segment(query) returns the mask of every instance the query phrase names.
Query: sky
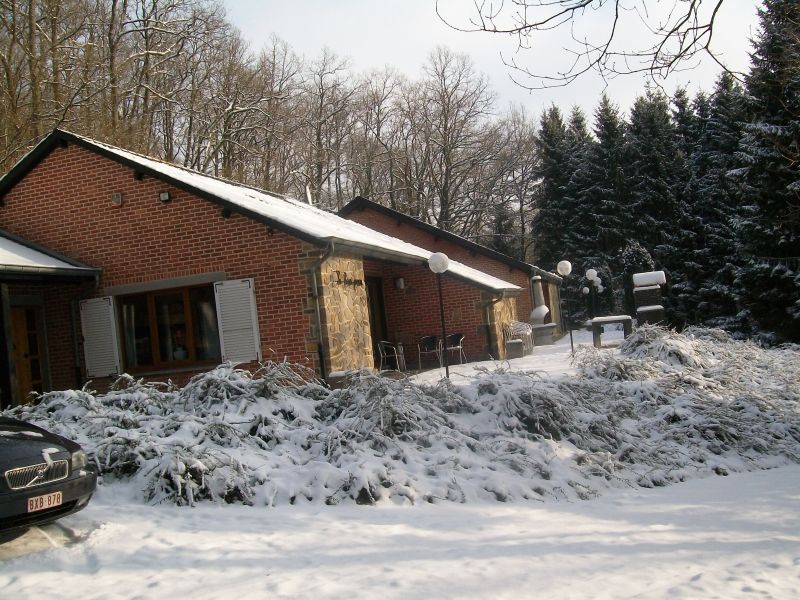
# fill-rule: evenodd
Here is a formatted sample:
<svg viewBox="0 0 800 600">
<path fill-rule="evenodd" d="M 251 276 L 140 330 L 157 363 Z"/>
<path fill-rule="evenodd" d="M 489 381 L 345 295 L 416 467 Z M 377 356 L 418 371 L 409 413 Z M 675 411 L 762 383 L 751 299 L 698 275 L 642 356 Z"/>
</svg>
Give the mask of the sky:
<svg viewBox="0 0 800 600">
<path fill-rule="evenodd" d="M 534 69 L 564 64 L 569 55 L 563 50 L 567 31 L 563 29 L 541 40 L 532 50 L 518 51 L 516 41 L 510 37 L 481 33 L 457 32 L 439 19 L 433 0 L 230 0 L 224 0 L 229 19 L 258 50 L 273 34 L 284 40 L 300 55 L 313 59 L 326 46 L 338 55 L 349 58 L 354 72 L 364 72 L 390 65 L 411 78 L 418 77 L 429 53 L 439 44 L 472 57 L 478 71 L 487 75 L 497 96 L 496 109 L 503 110 L 513 103 L 523 105 L 530 113 L 537 114 L 553 103 L 565 110 L 576 104 L 591 114 L 603 90 L 625 111 L 644 88 L 645 78 L 641 76 L 624 76 L 605 82 L 593 73 L 584 76 L 566 87 L 529 91 L 511 81 L 510 70 L 502 61 L 514 59 Z M 725 0 L 720 11 L 714 35 L 714 47 L 733 70 L 746 71 L 749 64 L 750 39 L 757 29 L 756 7 L 761 4 L 759 0 Z M 695 68 L 676 74 L 661 85 L 670 93 L 684 85 L 692 95 L 699 89 L 711 90 L 720 68 L 710 59 L 704 59 Z M 471 0 L 443 0 L 442 11 L 455 24 L 465 24 L 474 11 Z M 641 29 L 627 20 L 621 40 L 641 39 Z M 597 30 L 603 15 L 599 12 L 588 15 L 584 20 L 588 31 Z M 650 12 L 673 2 L 668 0 L 657 5 L 649 1 Z M 643 0 L 628 0 L 628 4 L 644 5 Z"/>
</svg>

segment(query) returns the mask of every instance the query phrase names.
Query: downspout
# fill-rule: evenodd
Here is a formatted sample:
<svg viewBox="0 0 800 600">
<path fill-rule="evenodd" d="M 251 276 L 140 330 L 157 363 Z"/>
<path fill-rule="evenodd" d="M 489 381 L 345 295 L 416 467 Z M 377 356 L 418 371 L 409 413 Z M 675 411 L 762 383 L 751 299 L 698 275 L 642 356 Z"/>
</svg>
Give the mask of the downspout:
<svg viewBox="0 0 800 600">
<path fill-rule="evenodd" d="M 494 305 L 503 300 L 507 297 L 506 291 L 504 289 L 497 298 L 496 297 L 488 301 L 485 306 L 487 323 L 487 339 L 490 351 L 496 348 L 499 360 L 499 352 L 500 348 L 499 341 L 495 338 L 493 339 L 491 316 L 491 309 Z"/>
<path fill-rule="evenodd" d="M 322 380 L 326 382 L 323 342 L 323 334 L 319 291 L 317 277 L 317 271 L 321 266 L 334 252 L 334 242 L 330 241 L 325 251 L 313 265 L 311 270 L 312 280 L 313 295 L 315 303 L 315 310 L 318 335 L 318 358 L 320 366 L 320 375 Z"/>
</svg>

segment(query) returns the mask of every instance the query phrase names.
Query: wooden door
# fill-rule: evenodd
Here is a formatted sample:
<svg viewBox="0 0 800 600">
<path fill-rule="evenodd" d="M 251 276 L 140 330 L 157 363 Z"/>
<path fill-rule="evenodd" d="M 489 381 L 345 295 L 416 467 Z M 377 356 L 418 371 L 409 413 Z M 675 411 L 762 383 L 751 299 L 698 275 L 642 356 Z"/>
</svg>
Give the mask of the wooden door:
<svg viewBox="0 0 800 600">
<path fill-rule="evenodd" d="M 12 328 L 13 356 L 15 368 L 15 384 L 14 395 L 17 402 L 24 403 L 28 401 L 28 396 L 31 391 L 44 392 L 44 368 L 43 363 L 44 357 L 41 309 L 34 306 L 11 306 Z"/>
</svg>

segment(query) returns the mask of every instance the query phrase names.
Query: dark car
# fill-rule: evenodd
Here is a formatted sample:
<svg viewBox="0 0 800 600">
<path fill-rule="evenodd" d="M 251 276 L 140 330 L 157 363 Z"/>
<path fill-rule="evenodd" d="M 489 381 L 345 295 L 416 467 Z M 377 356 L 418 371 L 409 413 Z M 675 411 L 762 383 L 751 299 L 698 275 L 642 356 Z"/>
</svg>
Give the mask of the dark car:
<svg viewBox="0 0 800 600">
<path fill-rule="evenodd" d="M 88 465 L 86 454 L 77 443 L 33 425 L 15 419 L 0 417 L 0 533 L 23 529 L 46 523 L 76 512 L 85 507 L 96 488 L 97 478 L 96 471 Z"/>
</svg>

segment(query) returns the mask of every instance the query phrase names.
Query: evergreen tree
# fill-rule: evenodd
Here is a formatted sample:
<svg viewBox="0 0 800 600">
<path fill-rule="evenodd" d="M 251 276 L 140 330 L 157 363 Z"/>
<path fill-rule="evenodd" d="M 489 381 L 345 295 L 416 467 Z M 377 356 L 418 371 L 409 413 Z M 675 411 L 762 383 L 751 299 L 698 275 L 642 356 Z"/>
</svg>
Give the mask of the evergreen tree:
<svg viewBox="0 0 800 600">
<path fill-rule="evenodd" d="M 692 158 L 693 177 L 699 186 L 697 196 L 691 199 L 691 211 L 699 223 L 699 241 L 690 260 L 698 266 L 697 297 L 691 300 L 696 309 L 693 321 L 718 326 L 733 326 L 732 318 L 737 312 L 734 284 L 737 267 L 737 238 L 735 228 L 738 212 L 738 202 L 735 185 L 726 173 L 734 166 L 734 158 L 744 118 L 742 90 L 730 73 L 723 73 L 717 80 L 710 102 L 704 100 L 697 111 L 704 125 L 699 133 L 699 145 Z"/>
<path fill-rule="evenodd" d="M 679 237 L 686 214 L 686 208 L 682 201 L 682 190 L 687 179 L 686 162 L 678 143 L 676 132 L 670 113 L 668 99 L 661 93 L 647 88 L 645 95 L 637 98 L 632 109 L 628 133 L 629 180 L 631 198 L 629 216 L 633 224 L 633 238 L 641 243 L 653 256 L 659 266 L 668 272 L 668 283 L 679 283 L 685 279 Z M 669 318 L 673 318 L 669 298 L 665 297 L 665 305 Z"/>
<path fill-rule="evenodd" d="M 744 166 L 733 173 L 740 177 L 740 193 L 745 212 L 739 229 L 746 263 L 739 273 L 742 308 L 755 326 L 772 334 L 776 340 L 800 340 L 800 275 L 798 271 L 800 259 L 800 4 L 795 0 L 766 0 L 759 14 L 760 26 L 751 57 L 751 70 L 746 80 L 748 99 L 748 118 L 740 144 L 739 158 Z"/>
<path fill-rule="evenodd" d="M 595 233 L 597 225 L 592 217 L 592 207 L 587 205 L 584 191 L 590 184 L 589 159 L 593 144 L 584 113 L 578 107 L 574 107 L 571 113 L 565 136 L 565 157 L 564 168 L 568 177 L 564 190 L 563 206 L 566 213 L 564 244 L 564 256 L 574 262 L 579 261 L 581 257 L 594 255 L 596 251 Z"/>
<path fill-rule="evenodd" d="M 692 103 L 684 89 L 678 89 L 672 100 L 673 107 L 672 116 L 675 127 L 676 142 L 684 166 L 685 186 L 676 190 L 682 207 L 673 245 L 680 254 L 682 260 L 674 262 L 670 275 L 670 295 L 665 301 L 671 323 L 678 327 L 697 322 L 697 307 L 699 300 L 699 290 L 706 275 L 703 260 L 703 220 L 698 211 L 706 200 L 701 189 L 700 179 L 704 168 L 697 159 L 701 154 L 700 147 L 707 127 L 709 107 L 707 97 L 701 93 Z"/>
<path fill-rule="evenodd" d="M 675 127 L 676 142 L 683 156 L 688 159 L 694 152 L 696 148 L 698 130 L 699 126 L 698 120 L 699 116 L 695 112 L 695 108 L 684 87 L 677 89 L 672 99 L 673 108 L 672 113 L 673 120 Z"/>
<path fill-rule="evenodd" d="M 604 93 L 595 112 L 594 134 L 597 141 L 590 146 L 586 163 L 585 185 L 581 194 L 581 203 L 585 215 L 584 219 L 591 225 L 594 238 L 593 252 L 587 254 L 587 262 L 593 263 L 584 268 L 592 267 L 608 275 L 604 279 L 609 299 L 622 286 L 618 256 L 621 249 L 627 242 L 629 222 L 628 213 L 629 196 L 625 170 L 625 124 L 617 108 Z M 609 300 L 609 304 L 613 307 L 615 302 Z"/>
<path fill-rule="evenodd" d="M 564 202 L 564 194 L 569 178 L 566 167 L 566 128 L 560 111 L 554 104 L 542 114 L 537 142 L 540 163 L 536 173 L 541 179 L 541 183 L 537 191 L 535 203 L 536 208 L 531 228 L 535 246 L 534 250 L 537 262 L 546 269 L 555 269 L 555 265 L 565 256 L 566 247 L 565 238 L 565 224 L 570 216 Z"/>
<path fill-rule="evenodd" d="M 520 236 L 515 223 L 515 214 L 506 202 L 498 202 L 491 208 L 492 214 L 492 234 L 486 246 L 494 250 L 514 258 L 523 259 L 523 251 L 520 245 Z"/>
</svg>

